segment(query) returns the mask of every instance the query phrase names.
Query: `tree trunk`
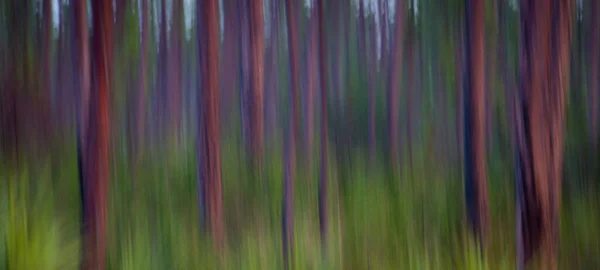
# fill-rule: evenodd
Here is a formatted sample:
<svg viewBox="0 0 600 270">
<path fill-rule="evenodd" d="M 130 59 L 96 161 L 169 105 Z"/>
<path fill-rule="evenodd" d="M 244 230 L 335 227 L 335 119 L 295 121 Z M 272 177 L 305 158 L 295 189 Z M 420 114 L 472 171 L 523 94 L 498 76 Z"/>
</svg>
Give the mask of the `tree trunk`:
<svg viewBox="0 0 600 270">
<path fill-rule="evenodd" d="M 169 126 L 170 134 L 175 136 L 177 142 L 179 139 L 181 124 L 181 115 L 182 109 L 181 107 L 182 101 L 182 32 L 184 30 L 183 23 L 183 0 L 174 0 L 172 3 L 172 13 L 170 37 L 169 60 L 170 71 L 169 78 L 169 88 L 168 92 L 170 97 L 169 100 L 169 111 L 170 124 Z"/>
<path fill-rule="evenodd" d="M 590 25 L 591 36 L 592 38 L 590 46 L 591 53 L 590 66 L 590 80 L 591 112 L 591 134 L 593 146 L 597 148 L 598 132 L 598 116 L 600 112 L 598 110 L 598 102 L 599 88 L 598 71 L 600 63 L 600 53 L 599 49 L 600 41 L 600 34 L 598 28 L 600 24 L 600 1 L 592 1 L 591 14 L 592 21 Z"/>
<path fill-rule="evenodd" d="M 251 148 L 251 135 L 249 131 L 251 127 L 250 128 L 249 104 L 249 95 L 248 90 L 250 86 L 248 73 L 250 69 L 248 50 L 249 44 L 249 22 L 248 13 L 244 11 L 248 10 L 248 2 L 244 0 L 238 0 L 237 13 L 238 11 L 238 22 L 240 34 L 239 37 L 239 73 L 240 80 L 239 87 L 240 115 L 242 144 L 246 153 L 252 152 L 247 148 Z"/>
<path fill-rule="evenodd" d="M 399 145 L 398 141 L 399 135 L 399 107 L 398 105 L 400 80 L 402 77 L 402 61 L 404 37 L 404 25 L 405 1 L 396 1 L 395 19 L 394 42 L 394 48 L 392 52 L 390 82 L 387 92 L 389 137 L 390 157 L 390 161 L 392 168 L 397 165 L 399 154 Z M 410 54 L 409 57 L 413 57 Z"/>
<path fill-rule="evenodd" d="M 93 29 L 93 49 L 92 47 L 94 86 L 93 97 L 95 101 L 91 107 L 86 143 L 87 147 L 86 151 L 84 193 L 86 200 L 84 212 L 85 240 L 85 269 L 105 269 L 106 251 L 106 234 L 107 196 L 109 180 L 109 158 L 108 154 L 109 144 L 109 92 L 111 88 L 112 46 L 112 9 L 109 1 L 94 1 L 92 5 Z M 85 12 L 85 9 L 79 11 Z"/>
<path fill-rule="evenodd" d="M 87 218 L 86 211 L 88 207 L 87 196 L 87 190 L 86 177 L 88 169 L 86 165 L 88 124 L 90 93 L 90 78 L 91 74 L 88 29 L 87 4 L 85 0 L 78 0 L 73 2 L 74 28 L 75 52 L 76 68 L 79 72 L 73 77 L 77 79 L 75 86 L 78 90 L 77 94 L 78 98 L 76 109 L 77 154 L 78 174 L 82 207 L 82 232 L 84 239 L 89 231 L 85 225 L 90 222 Z M 84 260 L 88 259 L 88 254 L 84 251 Z"/>
<path fill-rule="evenodd" d="M 566 112 L 565 97 L 569 82 L 570 62 L 571 14 L 572 6 L 569 0 L 555 0 L 552 5 L 543 4 L 530 0 L 522 2 L 520 7 L 522 28 L 521 91 L 523 106 L 520 117 L 520 132 L 519 136 L 520 154 L 523 158 L 522 181 L 519 192 L 522 196 L 523 244 L 525 253 L 524 260 L 528 259 L 540 247 L 540 257 L 543 269 L 557 269 L 557 265 L 560 204 L 560 187 L 562 174 L 564 127 Z"/>
<path fill-rule="evenodd" d="M 324 0 L 318 0 L 318 5 L 319 12 L 318 16 L 319 22 L 319 60 L 320 68 L 321 100 L 321 137 L 320 154 L 321 166 L 319 196 L 319 214 L 321 238 L 322 246 L 325 247 L 327 236 L 327 194 L 328 164 L 327 160 L 328 156 L 327 150 L 328 132 L 328 117 L 327 108 L 328 104 L 327 81 L 327 73 L 325 67 L 326 58 L 325 51 L 326 38 L 324 23 Z"/>
<path fill-rule="evenodd" d="M 298 108 L 299 93 L 298 68 L 298 55 L 296 37 L 296 14 L 293 0 L 285 0 L 286 11 L 290 65 L 290 73 L 291 81 L 289 101 L 290 105 L 289 124 L 286 141 L 284 180 L 283 233 L 283 246 L 284 268 L 288 269 L 293 259 L 292 255 L 293 253 L 293 211 L 294 191 L 293 187 L 295 171 L 295 151 L 296 133 L 299 115 Z"/>
<path fill-rule="evenodd" d="M 136 161 L 139 162 L 143 153 L 143 149 L 145 141 L 146 103 L 148 87 L 147 75 L 148 71 L 147 67 L 148 63 L 149 47 L 149 30 L 150 32 L 149 24 L 150 16 L 149 18 L 148 5 L 150 0 L 141 0 L 142 17 L 141 22 L 141 36 L 140 53 L 139 86 L 137 98 L 138 98 L 136 124 L 136 146 Z"/>
<path fill-rule="evenodd" d="M 254 162 L 256 166 L 262 165 L 262 157 L 264 148 L 263 144 L 264 138 L 263 115 L 264 107 L 263 109 L 264 67 L 264 38 L 263 15 L 263 0 L 253 0 L 249 8 L 250 18 L 250 33 L 251 43 L 250 41 L 252 62 L 251 70 L 252 74 L 252 83 L 251 100 L 250 105 L 252 109 L 251 114 L 252 152 Z"/>
<path fill-rule="evenodd" d="M 41 87 L 46 87 L 48 89 L 44 89 L 44 93 L 46 93 L 49 97 L 51 94 L 52 69 L 53 71 L 52 65 L 52 43 L 53 23 L 52 0 L 44 0 L 43 5 L 43 15 L 44 27 L 43 31 L 44 45 L 44 55 L 43 86 Z"/>
<path fill-rule="evenodd" d="M 475 0 L 466 0 L 466 14 L 467 54 L 467 77 L 464 100 L 466 106 L 465 111 L 465 176 L 467 207 L 467 212 L 470 223 L 482 246 L 487 244 L 489 229 L 487 179 L 486 166 L 485 97 L 485 48 L 484 39 L 485 35 L 484 14 L 484 2 Z"/>
<path fill-rule="evenodd" d="M 308 65 L 307 78 L 308 82 L 306 104 L 306 128 L 305 133 L 307 152 L 307 163 L 311 169 L 312 167 L 314 140 L 314 107 L 315 93 L 318 88 L 318 56 L 318 12 L 318 7 L 313 6 L 311 10 L 309 32 Z"/>
<path fill-rule="evenodd" d="M 158 79 L 156 102 L 158 117 L 157 116 L 158 126 L 157 132 L 158 138 L 158 142 L 162 145 L 164 141 L 164 135 L 168 134 L 167 130 L 167 119 L 169 99 L 169 92 L 170 84 L 168 60 L 168 48 L 167 43 L 168 39 L 167 34 L 166 0 L 160 0 L 160 11 L 159 36 L 158 69 L 157 79 Z"/>
<path fill-rule="evenodd" d="M 199 9 L 201 13 L 198 17 L 198 27 L 203 29 L 201 30 L 202 36 L 199 41 L 201 45 L 200 52 L 202 55 L 202 67 L 201 74 L 202 78 L 201 99 L 202 112 L 200 116 L 201 120 L 200 148 L 201 152 L 198 158 L 202 160 L 201 168 L 202 178 L 204 182 L 204 196 L 207 209 L 210 229 L 217 249 L 222 250 L 224 243 L 224 231 L 222 199 L 221 170 L 220 145 L 219 112 L 218 74 L 219 56 L 219 33 L 218 0 L 206 0 L 197 2 L 202 5 Z"/>
</svg>

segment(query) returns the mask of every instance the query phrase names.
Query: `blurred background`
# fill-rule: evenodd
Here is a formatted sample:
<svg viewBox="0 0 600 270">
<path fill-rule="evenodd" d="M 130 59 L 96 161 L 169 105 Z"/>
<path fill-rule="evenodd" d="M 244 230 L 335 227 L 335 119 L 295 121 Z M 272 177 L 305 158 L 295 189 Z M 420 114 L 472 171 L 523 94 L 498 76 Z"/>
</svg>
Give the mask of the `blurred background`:
<svg viewBox="0 0 600 270">
<path fill-rule="evenodd" d="M 590 0 L 2 0 L 0 8 L 0 269 L 475 269 L 600 269 L 599 159 L 600 89 L 600 1 Z"/>
</svg>

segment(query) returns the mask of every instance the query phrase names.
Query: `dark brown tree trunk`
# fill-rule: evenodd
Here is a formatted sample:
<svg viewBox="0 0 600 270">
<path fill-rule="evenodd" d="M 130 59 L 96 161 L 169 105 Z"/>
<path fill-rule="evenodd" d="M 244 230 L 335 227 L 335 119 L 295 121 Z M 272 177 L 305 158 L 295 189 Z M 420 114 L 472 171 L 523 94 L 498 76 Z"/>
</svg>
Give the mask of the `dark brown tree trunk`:
<svg viewBox="0 0 600 270">
<path fill-rule="evenodd" d="M 254 162 L 256 166 L 262 165 L 262 159 L 264 147 L 263 144 L 264 138 L 263 115 L 264 107 L 263 109 L 264 67 L 264 38 L 263 15 L 263 0 L 253 0 L 249 8 L 250 18 L 250 24 L 251 42 L 250 40 L 252 63 L 251 69 L 252 75 L 251 79 L 252 83 L 251 100 L 250 105 L 252 109 L 251 112 L 252 153 Z"/>
<path fill-rule="evenodd" d="M 590 65 L 590 80 L 591 112 L 591 132 L 592 142 L 596 148 L 597 147 L 598 133 L 598 116 L 600 112 L 598 110 L 598 97 L 600 88 L 599 85 L 598 74 L 600 62 L 600 53 L 599 49 L 600 41 L 600 35 L 598 28 L 600 25 L 600 1 L 592 1 L 591 14 L 592 21 L 590 27 L 592 40 L 590 48 L 591 52 Z"/>
<path fill-rule="evenodd" d="M 107 197 L 109 178 L 109 117 L 108 113 L 109 107 L 109 92 L 111 88 L 111 78 L 112 56 L 111 47 L 113 14 L 110 1 L 94 1 L 92 5 L 93 29 L 93 52 L 92 50 L 94 83 L 93 96 L 94 102 L 92 107 L 88 129 L 87 149 L 86 149 L 84 193 L 86 200 L 84 212 L 85 242 L 85 250 L 86 257 L 85 264 L 85 269 L 105 269 L 106 251 L 106 231 Z"/>
<path fill-rule="evenodd" d="M 202 82 L 201 95 L 202 106 L 201 119 L 200 149 L 199 158 L 202 162 L 200 171 L 204 182 L 204 196 L 208 214 L 209 225 L 216 247 L 221 251 L 224 246 L 224 228 L 222 198 L 221 171 L 219 115 L 219 95 L 218 91 L 219 65 L 219 13 L 217 0 L 198 1 L 201 12 L 198 17 L 198 27 L 204 28 L 200 31 L 202 35 L 200 39 L 201 69 Z"/>
<path fill-rule="evenodd" d="M 53 30 L 52 5 L 52 0 L 44 0 L 43 5 L 43 19 L 44 23 L 43 36 L 44 40 L 43 43 L 44 53 L 44 60 L 43 81 L 42 87 L 45 87 L 44 91 L 47 95 L 51 95 L 51 82 L 52 70 L 54 70 L 52 67 L 52 34 Z"/>
<path fill-rule="evenodd" d="M 89 185 L 86 183 L 89 172 L 87 166 L 88 162 L 87 158 L 88 146 L 87 140 L 88 134 L 90 91 L 90 78 L 91 74 L 89 45 L 88 28 L 87 5 L 86 0 L 77 0 L 72 3 L 73 7 L 74 22 L 75 56 L 75 66 L 77 71 L 76 80 L 77 95 L 78 99 L 76 109 L 77 156 L 78 174 L 82 207 L 82 230 L 83 238 L 87 239 L 89 232 L 88 224 L 94 221 L 90 221 L 86 212 L 89 207 L 88 202 Z M 89 268 L 86 260 L 88 260 L 92 251 L 93 243 L 85 244 L 83 255 L 83 266 Z"/>
<path fill-rule="evenodd" d="M 321 94 L 321 136 L 320 155 L 321 165 L 319 196 L 319 217 L 320 223 L 321 241 L 323 248 L 323 252 L 326 250 L 325 247 L 327 236 L 327 194 L 328 164 L 327 160 L 328 156 L 327 146 L 328 136 L 328 116 L 327 109 L 328 105 L 327 80 L 327 73 L 325 67 L 326 57 L 325 52 L 326 36 L 325 32 L 324 19 L 325 14 L 324 9 L 324 0 L 318 0 L 318 6 L 319 12 L 318 16 L 319 22 L 319 54 Z"/>
<path fill-rule="evenodd" d="M 399 107 L 398 105 L 400 80 L 402 77 L 402 62 L 404 35 L 404 25 L 405 1 L 396 1 L 394 39 L 394 48 L 392 52 L 391 66 L 390 83 L 387 92 L 389 137 L 390 157 L 391 167 L 398 165 L 399 151 Z M 412 101 L 408 100 L 409 104 Z M 413 58 L 410 54 L 409 57 Z M 413 68 L 410 65 L 409 68 Z"/>
<path fill-rule="evenodd" d="M 482 245 L 487 245 L 489 231 L 488 202 L 486 158 L 485 105 L 485 47 L 484 40 L 485 34 L 484 13 L 484 1 L 466 0 L 466 7 L 467 59 L 467 84 L 464 101 L 467 106 L 465 117 L 465 134 L 466 138 L 465 143 L 465 165 L 467 208 L 468 217 L 477 237 Z"/>
<path fill-rule="evenodd" d="M 80 103 L 78 112 L 79 135 L 82 145 L 86 145 L 85 140 L 87 136 L 88 117 L 89 113 L 90 93 L 91 80 L 90 79 L 91 73 L 89 44 L 87 5 L 85 0 L 77 0 L 72 4 L 74 5 L 75 21 L 75 37 L 77 45 L 77 68 L 79 76 L 78 83 Z"/>
</svg>

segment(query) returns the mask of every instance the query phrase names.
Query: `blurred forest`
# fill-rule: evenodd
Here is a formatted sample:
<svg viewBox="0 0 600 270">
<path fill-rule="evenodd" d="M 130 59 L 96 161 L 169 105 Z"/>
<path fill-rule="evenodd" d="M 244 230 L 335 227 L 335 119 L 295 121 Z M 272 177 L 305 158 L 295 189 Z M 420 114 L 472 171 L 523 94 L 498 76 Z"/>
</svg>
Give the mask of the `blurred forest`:
<svg viewBox="0 0 600 270">
<path fill-rule="evenodd" d="M 600 105 L 600 0 L 35 0 L 1 0 L 0 5 L 0 269 L 550 269 L 600 269 L 599 155 Z"/>
</svg>

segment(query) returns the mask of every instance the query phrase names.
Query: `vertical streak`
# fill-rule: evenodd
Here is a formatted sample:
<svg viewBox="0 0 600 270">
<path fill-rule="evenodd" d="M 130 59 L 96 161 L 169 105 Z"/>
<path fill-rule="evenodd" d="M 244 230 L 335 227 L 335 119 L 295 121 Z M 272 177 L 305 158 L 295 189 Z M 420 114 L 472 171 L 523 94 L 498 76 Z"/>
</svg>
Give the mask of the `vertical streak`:
<svg viewBox="0 0 600 270">
<path fill-rule="evenodd" d="M 321 94 L 321 138 L 320 155 L 321 165 L 319 192 L 319 213 L 320 225 L 321 241 L 324 252 L 327 236 L 327 191 L 328 165 L 327 161 L 328 119 L 327 107 L 328 103 L 327 90 L 327 79 L 325 65 L 325 61 L 326 57 L 325 52 L 325 46 L 324 17 L 324 0 L 318 0 L 318 5 L 319 12 L 318 16 L 319 22 L 319 54 Z"/>
</svg>

